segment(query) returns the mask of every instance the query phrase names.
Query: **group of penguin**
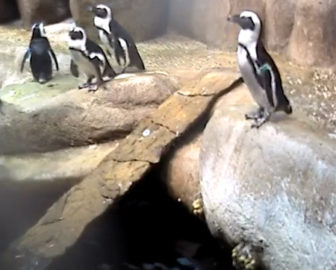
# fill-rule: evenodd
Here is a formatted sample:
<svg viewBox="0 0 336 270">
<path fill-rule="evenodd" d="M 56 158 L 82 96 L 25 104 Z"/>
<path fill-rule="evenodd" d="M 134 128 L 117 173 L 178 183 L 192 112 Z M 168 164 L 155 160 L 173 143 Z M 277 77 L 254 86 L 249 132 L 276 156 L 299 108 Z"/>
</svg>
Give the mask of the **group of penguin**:
<svg viewBox="0 0 336 270">
<path fill-rule="evenodd" d="M 68 38 L 68 46 L 71 56 L 70 70 L 73 76 L 78 77 L 80 72 L 86 75 L 87 81 L 83 84 L 79 86 L 80 89 L 89 87 L 89 91 L 96 91 L 104 82 L 114 78 L 117 74 L 112 67 L 107 57 L 106 53 L 110 56 L 115 58 L 116 61 L 121 68 L 121 74 L 128 68 L 132 67 L 137 71 L 145 71 L 145 66 L 133 39 L 128 33 L 113 17 L 112 11 L 110 6 L 100 4 L 89 8 L 90 11 L 94 13 L 94 25 L 98 31 L 100 40 L 104 44 L 105 50 L 96 43 L 88 38 L 84 29 L 75 25 L 69 33 Z M 26 59 L 30 58 L 30 63 L 31 69 L 34 79 L 40 83 L 44 83 L 48 81 L 52 78 L 52 58 L 58 71 L 59 69 L 57 59 L 52 49 L 45 32 L 43 23 L 35 23 L 32 28 L 32 35 L 30 43 L 21 63 L 21 73 L 23 70 Z"/>
<path fill-rule="evenodd" d="M 122 69 L 121 73 L 129 67 L 135 67 L 137 71 L 144 71 L 145 67 L 134 41 L 124 28 L 114 19 L 111 8 L 106 5 L 100 4 L 89 8 L 94 14 L 94 24 L 98 31 L 100 40 L 105 47 L 105 51 L 96 43 L 88 38 L 83 28 L 76 26 L 69 32 L 68 46 L 72 57 L 70 69 L 72 74 L 78 78 L 80 71 L 86 75 L 87 81 L 78 88 L 88 88 L 90 92 L 97 90 L 104 82 L 114 78 L 116 73 L 111 66 L 105 52 L 110 56 L 114 56 L 118 64 Z M 238 24 L 241 28 L 238 38 L 237 60 L 242 77 L 255 101 L 259 106 L 257 111 L 245 115 L 246 120 L 254 120 L 251 128 L 258 128 L 268 121 L 273 112 L 282 111 L 288 114 L 292 114 L 292 108 L 289 101 L 284 92 L 280 73 L 274 61 L 264 48 L 261 38 L 262 24 L 261 20 L 257 14 L 251 11 L 244 11 L 240 14 L 229 17 L 228 21 Z M 57 60 L 44 31 L 42 23 L 33 25 L 31 42 L 21 64 L 21 72 L 27 58 L 30 57 L 31 68 L 34 78 L 42 84 L 51 79 L 52 73 L 52 65 L 51 60 L 52 58 L 58 71 L 58 65 Z"/>
</svg>

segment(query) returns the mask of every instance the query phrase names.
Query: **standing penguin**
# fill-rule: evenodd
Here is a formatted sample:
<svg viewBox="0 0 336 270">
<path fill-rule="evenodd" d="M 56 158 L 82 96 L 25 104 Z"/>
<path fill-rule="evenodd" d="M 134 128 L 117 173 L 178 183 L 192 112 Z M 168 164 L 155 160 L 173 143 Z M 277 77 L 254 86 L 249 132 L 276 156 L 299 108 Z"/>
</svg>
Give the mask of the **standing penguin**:
<svg viewBox="0 0 336 270">
<path fill-rule="evenodd" d="M 117 75 L 112 68 L 104 52 L 99 45 L 87 38 L 86 34 L 83 28 L 79 27 L 74 27 L 69 33 L 68 47 L 71 53 L 72 58 L 71 63 L 71 73 L 76 77 L 80 76 L 79 75 L 78 69 L 87 76 L 87 82 L 79 86 L 79 89 L 89 87 L 89 91 L 96 91 L 103 83 L 103 78 L 108 77 L 109 79 L 113 78 Z M 95 77 L 96 81 L 96 85 L 92 82 Z"/>
<path fill-rule="evenodd" d="M 90 8 L 95 15 L 94 20 L 94 26 L 98 29 L 100 40 L 105 44 L 111 49 L 118 63 L 122 68 L 121 74 L 129 67 L 136 68 L 137 71 L 144 71 L 145 67 L 142 59 L 140 55 L 133 39 L 123 27 L 115 20 L 114 20 L 111 8 L 102 4 L 98 5 Z"/>
<path fill-rule="evenodd" d="M 21 72 L 23 71 L 24 65 L 26 60 L 30 57 L 30 64 L 33 76 L 35 80 L 42 84 L 48 82 L 52 77 L 52 62 L 51 57 L 54 60 L 57 72 L 59 69 L 57 59 L 54 52 L 51 47 L 49 41 L 46 36 L 43 23 L 40 22 L 33 25 L 32 30 L 32 35 L 29 47 L 26 52 L 23 58 L 21 65 Z"/>
<path fill-rule="evenodd" d="M 268 121 L 272 113 L 276 111 L 283 111 L 288 114 L 292 114 L 292 108 L 288 99 L 283 90 L 281 77 L 278 69 L 270 55 L 267 52 L 264 47 L 261 39 L 262 23 L 257 14 L 251 11 L 244 11 L 239 15 L 235 15 L 227 19 L 232 22 L 239 24 L 241 28 L 238 39 L 238 46 L 237 55 L 239 67 L 243 78 L 259 108 L 256 112 L 245 115 L 246 119 L 252 119 L 256 122 L 251 126 L 258 128 L 266 122 Z"/>
</svg>

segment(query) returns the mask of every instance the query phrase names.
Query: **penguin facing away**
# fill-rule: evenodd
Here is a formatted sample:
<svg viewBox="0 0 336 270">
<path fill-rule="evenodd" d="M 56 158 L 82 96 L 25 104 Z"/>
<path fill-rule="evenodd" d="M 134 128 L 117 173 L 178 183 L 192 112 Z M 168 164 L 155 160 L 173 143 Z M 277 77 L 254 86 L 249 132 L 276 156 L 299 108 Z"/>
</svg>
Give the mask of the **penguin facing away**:
<svg viewBox="0 0 336 270">
<path fill-rule="evenodd" d="M 265 49 L 261 39 L 262 24 L 261 20 L 257 14 L 251 11 L 244 11 L 239 15 L 235 15 L 227 19 L 234 23 L 237 23 L 241 28 L 238 38 L 237 60 L 241 74 L 256 103 L 259 105 L 259 109 L 255 112 L 250 113 L 245 115 L 245 118 L 254 120 L 252 127 L 258 128 L 268 121 L 272 113 L 279 111 L 283 111 L 288 114 L 292 114 L 292 108 L 289 101 L 284 92 L 280 73 L 274 61 Z"/>
<path fill-rule="evenodd" d="M 87 38 L 86 34 L 83 28 L 75 26 L 69 33 L 68 45 L 72 58 L 70 66 L 71 72 L 73 76 L 78 77 L 79 75 L 79 71 L 85 74 L 87 78 L 86 82 L 78 87 L 80 89 L 89 87 L 89 91 L 96 91 L 103 83 L 105 78 L 107 80 L 114 78 L 116 74 L 112 68 L 104 52 L 101 47 L 91 40 Z M 96 84 L 93 83 L 93 79 L 96 79 Z"/>
<path fill-rule="evenodd" d="M 48 82 L 52 77 L 52 62 L 51 58 L 53 58 L 57 72 L 59 69 L 58 62 L 55 54 L 51 47 L 48 39 L 45 32 L 43 23 L 41 22 L 33 25 L 32 30 L 32 34 L 30 42 L 29 47 L 25 53 L 21 65 L 21 72 L 23 71 L 26 60 L 30 57 L 30 65 L 33 76 L 35 80 L 42 84 Z"/>
<path fill-rule="evenodd" d="M 94 20 L 94 24 L 98 31 L 100 40 L 108 47 L 109 54 L 111 54 L 110 49 L 112 52 L 117 62 L 122 68 L 121 74 L 127 69 L 133 67 L 138 71 L 145 71 L 145 66 L 133 39 L 129 34 L 113 17 L 111 8 L 106 5 L 100 4 L 93 7 L 88 8 L 95 14 Z"/>
</svg>

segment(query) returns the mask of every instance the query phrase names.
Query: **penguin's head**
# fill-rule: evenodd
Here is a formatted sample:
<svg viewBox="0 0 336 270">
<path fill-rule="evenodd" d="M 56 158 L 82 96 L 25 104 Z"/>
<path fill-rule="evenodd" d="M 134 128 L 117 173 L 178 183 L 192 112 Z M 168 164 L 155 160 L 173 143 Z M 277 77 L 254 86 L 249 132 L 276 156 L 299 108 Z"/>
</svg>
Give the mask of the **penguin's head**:
<svg viewBox="0 0 336 270">
<path fill-rule="evenodd" d="M 105 20 L 111 20 L 113 16 L 111 8 L 108 6 L 103 4 L 99 4 L 95 6 L 90 6 L 89 9 L 91 11 L 94 13 L 95 17 Z"/>
<path fill-rule="evenodd" d="M 42 38 L 46 37 L 46 33 L 45 31 L 43 22 L 37 22 L 39 23 L 35 23 L 32 27 L 32 37 L 35 38 Z"/>
<path fill-rule="evenodd" d="M 68 44 L 70 48 L 76 48 L 74 49 L 84 50 L 87 38 L 85 31 L 83 28 L 76 26 L 75 25 L 69 33 Z"/>
<path fill-rule="evenodd" d="M 228 21 L 238 24 L 241 28 L 241 31 L 239 37 L 239 42 L 246 43 L 251 42 L 255 42 L 259 39 L 261 31 L 262 24 L 261 20 L 257 14 L 255 12 L 251 11 L 244 11 L 239 15 L 234 15 L 228 18 Z"/>
</svg>

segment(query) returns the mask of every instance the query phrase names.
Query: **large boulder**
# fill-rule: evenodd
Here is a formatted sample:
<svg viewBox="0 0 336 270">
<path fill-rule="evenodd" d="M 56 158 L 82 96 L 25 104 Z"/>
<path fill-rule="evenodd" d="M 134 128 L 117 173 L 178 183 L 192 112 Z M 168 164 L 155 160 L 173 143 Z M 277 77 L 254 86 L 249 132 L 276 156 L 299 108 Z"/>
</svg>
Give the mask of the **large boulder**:
<svg viewBox="0 0 336 270">
<path fill-rule="evenodd" d="M 168 7 L 169 1 L 163 0 L 112 0 L 103 2 L 109 4 L 113 9 L 114 16 L 119 23 L 126 28 L 133 38 L 137 41 L 150 39 L 158 36 L 162 34 L 166 31 L 168 12 Z M 92 13 L 88 11 L 88 6 L 101 3 L 102 1 L 98 0 L 70 0 L 70 5 L 72 16 L 78 24 L 86 28 L 92 37 L 95 30 L 93 27 L 93 17 Z"/>
<path fill-rule="evenodd" d="M 1 93 L 2 104 L 0 116 L 0 153 L 35 152 L 48 151 L 70 146 L 86 145 L 90 143 L 116 139 L 124 136 L 132 130 L 140 119 L 146 116 L 156 108 L 169 96 L 176 90 L 175 86 L 166 75 L 158 74 L 139 74 L 126 78 L 115 79 L 93 94 L 85 90 L 72 89 L 79 83 L 66 76 L 59 76 L 47 84 L 42 86 L 36 83 L 25 83 L 21 85 L 8 85 Z"/>
<path fill-rule="evenodd" d="M 297 111 L 290 117 L 275 117 L 259 129 L 250 129 L 251 122 L 244 119 L 244 113 L 251 108 L 244 88 L 242 93 L 235 94 L 236 100 L 220 104 L 203 133 L 200 157 L 200 173 L 202 194 L 207 222 L 213 234 L 227 241 L 233 245 L 239 244 L 255 248 L 255 254 L 259 255 L 262 262 L 268 269 L 284 270 L 289 269 L 336 269 L 336 229 L 335 225 L 336 213 L 336 184 L 335 180 L 336 170 L 336 141 L 328 137 L 328 133 L 306 123 Z"/>
<path fill-rule="evenodd" d="M 17 0 L 19 10 L 23 23 L 26 28 L 30 28 L 32 24 L 37 22 L 42 21 L 47 24 L 48 23 L 53 23 L 58 22 L 70 16 L 69 4 L 69 0 L 59 0 L 55 1 L 51 0 Z"/>
</svg>

